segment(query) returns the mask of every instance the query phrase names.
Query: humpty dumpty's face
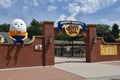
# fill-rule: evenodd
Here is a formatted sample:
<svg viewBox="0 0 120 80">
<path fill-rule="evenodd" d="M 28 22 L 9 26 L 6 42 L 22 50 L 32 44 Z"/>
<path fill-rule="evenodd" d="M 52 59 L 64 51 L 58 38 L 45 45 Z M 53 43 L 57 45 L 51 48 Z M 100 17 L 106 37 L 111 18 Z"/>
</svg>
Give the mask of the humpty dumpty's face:
<svg viewBox="0 0 120 80">
<path fill-rule="evenodd" d="M 22 19 L 17 19 L 13 20 L 12 24 L 10 26 L 10 31 L 26 31 L 26 27 L 27 27 L 25 23 Z"/>
</svg>

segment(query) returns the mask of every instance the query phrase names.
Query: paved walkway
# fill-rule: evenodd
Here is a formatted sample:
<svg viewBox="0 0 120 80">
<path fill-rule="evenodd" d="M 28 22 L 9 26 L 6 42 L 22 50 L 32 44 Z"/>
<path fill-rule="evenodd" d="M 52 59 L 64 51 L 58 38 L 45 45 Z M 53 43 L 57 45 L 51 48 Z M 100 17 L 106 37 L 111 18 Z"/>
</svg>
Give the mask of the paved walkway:
<svg viewBox="0 0 120 80">
<path fill-rule="evenodd" d="M 55 58 L 56 64 L 53 66 L 39 66 L 35 67 L 15 68 L 4 69 L 0 69 L 0 80 L 120 80 L 120 61 L 110 61 L 104 62 L 90 63 L 86 63 L 84 58 L 65 58 L 57 57 Z"/>
<path fill-rule="evenodd" d="M 56 65 L 53 67 L 55 67 L 62 70 L 72 73 L 76 75 L 81 76 L 85 78 L 87 79 L 85 80 L 120 80 L 120 61 L 112 61 L 102 62 L 90 63 L 86 63 L 84 57 L 83 59 L 77 58 L 78 59 L 74 58 L 62 58 L 58 57 L 54 59 L 56 59 Z"/>
<path fill-rule="evenodd" d="M 29 67 L 23 68 L 18 68 L 14 69 L 16 68 L 12 69 L 1 69 L 0 72 L 0 80 L 84 80 L 84 78 L 73 74 L 67 72 L 53 67 L 47 66 L 49 67 L 31 67 L 27 68 Z"/>
</svg>

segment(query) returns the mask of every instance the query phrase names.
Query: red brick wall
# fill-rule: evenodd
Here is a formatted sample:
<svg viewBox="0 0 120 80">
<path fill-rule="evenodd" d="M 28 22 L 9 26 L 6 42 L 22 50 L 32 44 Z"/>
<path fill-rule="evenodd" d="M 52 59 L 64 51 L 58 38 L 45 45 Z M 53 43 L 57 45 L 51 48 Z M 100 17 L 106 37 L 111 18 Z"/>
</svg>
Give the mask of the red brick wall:
<svg viewBox="0 0 120 80">
<path fill-rule="evenodd" d="M 120 60 L 120 50 L 119 47 L 120 49 L 120 44 L 119 43 L 117 44 L 113 44 L 115 43 L 111 44 L 105 43 L 102 38 L 97 38 L 96 35 L 96 26 L 94 25 L 89 25 L 87 26 L 88 28 L 86 42 L 86 61 L 89 62 L 94 62 L 107 61 Z M 105 56 L 101 55 L 100 50 L 100 45 L 117 45 L 117 50 L 118 52 L 117 53 L 119 54 L 115 55 L 103 55 Z M 92 43 L 93 36 L 94 37 L 96 37 L 97 42 L 96 43 Z"/>
<path fill-rule="evenodd" d="M 94 49 L 95 53 L 91 55 L 93 56 L 95 56 L 91 58 L 91 62 L 95 62 L 104 61 L 109 61 L 120 60 L 120 44 L 119 43 L 117 44 L 112 43 L 114 44 L 108 44 L 103 42 L 102 38 L 97 38 L 97 42 L 94 47 Z M 117 45 L 117 55 L 99 55 L 101 54 L 100 51 L 100 45 Z M 91 51 L 91 53 L 92 53 L 92 52 Z"/>
<path fill-rule="evenodd" d="M 19 43 L 16 48 L 15 48 L 13 44 L 0 44 L 0 68 L 6 68 L 21 67 L 34 66 L 38 66 L 43 65 L 42 51 L 36 51 L 34 50 L 35 44 L 42 44 L 43 38 L 44 37 L 36 37 L 34 42 L 33 42 L 30 44 L 25 44 L 25 45 L 23 48 Z"/>
</svg>

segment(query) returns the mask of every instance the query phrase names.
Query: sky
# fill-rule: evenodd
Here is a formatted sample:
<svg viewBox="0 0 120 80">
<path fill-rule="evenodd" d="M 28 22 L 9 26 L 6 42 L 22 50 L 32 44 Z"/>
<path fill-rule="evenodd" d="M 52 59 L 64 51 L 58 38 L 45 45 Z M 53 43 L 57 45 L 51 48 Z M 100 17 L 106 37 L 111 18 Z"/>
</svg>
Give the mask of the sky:
<svg viewBox="0 0 120 80">
<path fill-rule="evenodd" d="M 72 20 L 79 21 L 83 22 L 87 24 L 106 24 L 111 25 L 115 23 L 118 23 L 116 24 L 120 25 L 120 0 L 0 0 L 0 24 L 6 23 L 10 24 L 12 21 L 13 20 L 17 18 L 23 19 L 26 23 L 28 26 L 32 20 L 35 19 L 39 21 L 54 21 L 55 23 L 55 25 L 58 21 L 65 20 Z"/>
</svg>

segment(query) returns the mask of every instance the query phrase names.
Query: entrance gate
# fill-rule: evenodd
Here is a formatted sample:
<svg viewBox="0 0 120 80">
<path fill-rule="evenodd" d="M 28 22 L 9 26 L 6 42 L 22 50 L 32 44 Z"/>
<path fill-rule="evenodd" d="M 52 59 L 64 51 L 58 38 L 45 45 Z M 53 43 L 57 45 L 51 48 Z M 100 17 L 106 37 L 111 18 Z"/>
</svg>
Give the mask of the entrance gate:
<svg viewBox="0 0 120 80">
<path fill-rule="evenodd" d="M 66 38 L 66 40 L 61 40 L 63 41 L 59 40 L 55 40 L 55 56 L 68 57 L 78 57 L 82 58 L 85 57 L 85 45 L 84 41 L 74 41 L 79 38 L 80 38 L 78 35 L 76 39 L 76 36 L 73 40 L 73 37 L 71 40 L 71 37 Z"/>
</svg>

